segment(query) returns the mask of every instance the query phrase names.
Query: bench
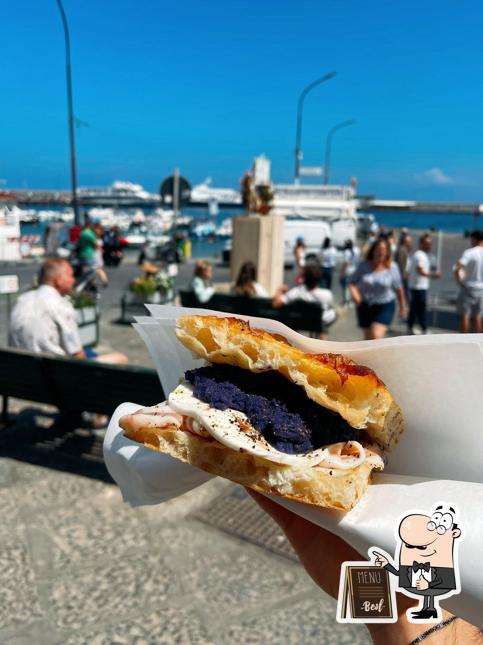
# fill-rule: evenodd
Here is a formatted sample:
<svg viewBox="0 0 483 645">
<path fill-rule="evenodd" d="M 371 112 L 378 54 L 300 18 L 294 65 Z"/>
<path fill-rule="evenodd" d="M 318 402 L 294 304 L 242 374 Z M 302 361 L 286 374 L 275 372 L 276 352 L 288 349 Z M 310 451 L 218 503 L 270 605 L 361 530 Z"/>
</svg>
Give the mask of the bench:
<svg viewBox="0 0 483 645">
<path fill-rule="evenodd" d="M 292 329 L 308 331 L 312 336 L 319 336 L 324 329 L 322 318 L 323 310 L 321 304 L 299 301 L 280 307 L 273 307 L 272 299 L 266 298 L 250 298 L 242 296 L 223 294 L 214 294 L 208 302 L 200 303 L 192 291 L 179 291 L 181 303 L 183 307 L 206 308 L 226 313 L 241 314 L 277 320 Z"/>
<path fill-rule="evenodd" d="M 149 368 L 127 365 L 120 366 L 104 364 L 90 360 L 66 358 L 32 353 L 20 349 L 0 348 L 0 393 L 3 397 L 2 422 L 8 423 L 8 399 L 11 397 L 53 405 L 63 411 L 71 413 L 79 413 L 86 411 L 102 414 L 111 415 L 118 405 L 126 401 L 136 402 L 148 406 L 161 402 L 165 398 L 156 370 Z"/>
</svg>

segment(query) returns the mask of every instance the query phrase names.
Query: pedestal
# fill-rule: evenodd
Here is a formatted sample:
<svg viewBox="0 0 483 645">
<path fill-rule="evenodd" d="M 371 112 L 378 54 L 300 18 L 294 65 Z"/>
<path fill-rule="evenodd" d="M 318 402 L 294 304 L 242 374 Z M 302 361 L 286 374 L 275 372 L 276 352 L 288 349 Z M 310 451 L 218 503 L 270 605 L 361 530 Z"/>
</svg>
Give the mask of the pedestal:
<svg viewBox="0 0 483 645">
<path fill-rule="evenodd" d="M 234 218 L 231 259 L 231 281 L 235 282 L 242 264 L 251 260 L 257 268 L 257 281 L 266 289 L 270 296 L 274 295 L 275 291 L 283 282 L 284 258 L 284 217 L 276 215 L 247 215 Z"/>
</svg>

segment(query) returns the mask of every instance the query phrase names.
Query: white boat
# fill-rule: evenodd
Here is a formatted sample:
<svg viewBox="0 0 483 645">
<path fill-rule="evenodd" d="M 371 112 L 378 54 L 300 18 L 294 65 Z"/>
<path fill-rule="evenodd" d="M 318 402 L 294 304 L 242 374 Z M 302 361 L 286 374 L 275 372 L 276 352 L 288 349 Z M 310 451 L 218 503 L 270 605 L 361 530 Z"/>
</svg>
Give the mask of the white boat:
<svg viewBox="0 0 483 645">
<path fill-rule="evenodd" d="M 199 238 L 207 237 L 216 234 L 216 227 L 214 223 L 207 221 L 209 222 L 201 222 L 193 227 L 191 231 L 192 235 Z"/>
<path fill-rule="evenodd" d="M 217 237 L 222 238 L 231 238 L 233 233 L 233 221 L 231 218 L 227 218 L 217 227 L 215 232 Z"/>
<path fill-rule="evenodd" d="M 142 185 L 126 181 L 115 181 L 108 187 L 90 187 L 78 188 L 78 196 L 82 203 L 90 201 L 97 204 L 108 205 L 124 204 L 125 205 L 136 205 L 145 202 L 159 202 L 159 195 L 146 191 Z"/>
<path fill-rule="evenodd" d="M 203 204 L 208 204 L 216 202 L 219 204 L 241 205 L 241 196 L 239 191 L 229 188 L 215 188 L 211 186 L 212 180 L 210 177 L 199 184 L 194 186 L 191 191 L 190 200 L 192 203 Z"/>
</svg>

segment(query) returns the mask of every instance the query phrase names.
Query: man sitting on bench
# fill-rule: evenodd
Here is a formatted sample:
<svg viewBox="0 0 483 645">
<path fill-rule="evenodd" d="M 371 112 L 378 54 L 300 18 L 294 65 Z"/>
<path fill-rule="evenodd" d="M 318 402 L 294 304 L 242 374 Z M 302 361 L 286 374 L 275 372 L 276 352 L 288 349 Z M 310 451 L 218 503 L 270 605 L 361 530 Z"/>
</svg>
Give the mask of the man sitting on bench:
<svg viewBox="0 0 483 645">
<path fill-rule="evenodd" d="M 74 285 L 74 277 L 71 265 L 65 259 L 53 258 L 45 261 L 40 268 L 39 277 L 39 287 L 23 294 L 19 297 L 12 311 L 9 328 L 9 345 L 37 353 L 44 353 L 69 356 L 77 358 L 92 358 L 101 362 L 115 364 L 125 364 L 129 361 L 123 353 L 115 352 L 99 355 L 91 351 L 86 352 L 82 346 L 74 307 L 64 296 L 71 292 Z"/>
<path fill-rule="evenodd" d="M 83 349 L 79 333 L 74 306 L 64 296 L 71 292 L 75 282 L 72 267 L 65 259 L 51 258 L 42 263 L 39 274 L 39 287 L 22 294 L 18 299 L 12 311 L 9 328 L 9 344 L 14 347 L 24 349 L 36 353 L 43 353 L 95 360 L 103 363 L 116 364 L 125 364 L 129 361 L 123 353 L 115 352 L 99 355 L 92 351 Z M 93 428 L 100 428 L 107 423 L 108 417 L 104 415 L 84 413 L 84 420 L 91 424 Z"/>
</svg>

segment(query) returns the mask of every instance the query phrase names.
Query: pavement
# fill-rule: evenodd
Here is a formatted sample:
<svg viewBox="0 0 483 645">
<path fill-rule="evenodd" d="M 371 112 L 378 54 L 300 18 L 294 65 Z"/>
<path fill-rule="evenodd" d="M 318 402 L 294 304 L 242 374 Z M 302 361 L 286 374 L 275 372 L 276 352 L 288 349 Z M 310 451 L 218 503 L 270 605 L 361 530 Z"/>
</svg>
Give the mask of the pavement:
<svg viewBox="0 0 483 645">
<path fill-rule="evenodd" d="M 14 426 L 0 431 L 0 643 L 7 645 L 78 645 L 184 643 L 370 643 L 365 627 L 335 623 L 335 603 L 309 579 L 278 527 L 255 504 L 243 490 L 226 481 L 214 480 L 182 497 L 159 506 L 133 509 L 123 503 L 118 489 L 110 479 L 101 460 L 102 435 L 79 429 L 68 436 L 51 436 L 48 429 L 56 410 L 46 406 L 13 400 L 12 406 Z M 101 351 L 113 349 L 125 352 L 133 364 L 152 365 L 142 341 L 130 326 L 119 324 L 119 303 L 123 288 L 139 271 L 132 255 L 118 269 L 108 269 L 110 285 L 102 294 Z M 444 278 L 434 287 L 441 291 L 454 290 L 451 267 L 467 244 L 460 236 L 446 235 L 443 263 Z M 359 340 L 353 309 L 343 310 L 329 337 L 333 340 Z M 17 273 L 22 289 L 28 288 L 38 267 L 34 262 L 0 266 L 0 274 Z M 0 297 L 0 345 L 6 343 L 6 302 Z M 192 264 L 181 265 L 178 287 L 190 283 Z M 215 281 L 226 284 L 230 280 L 227 267 L 215 266 Z M 404 333 L 403 324 L 396 322 L 391 334 Z M 294 272 L 286 273 L 286 283 L 293 284 Z M 335 299 L 340 296 L 335 284 Z"/>
</svg>

